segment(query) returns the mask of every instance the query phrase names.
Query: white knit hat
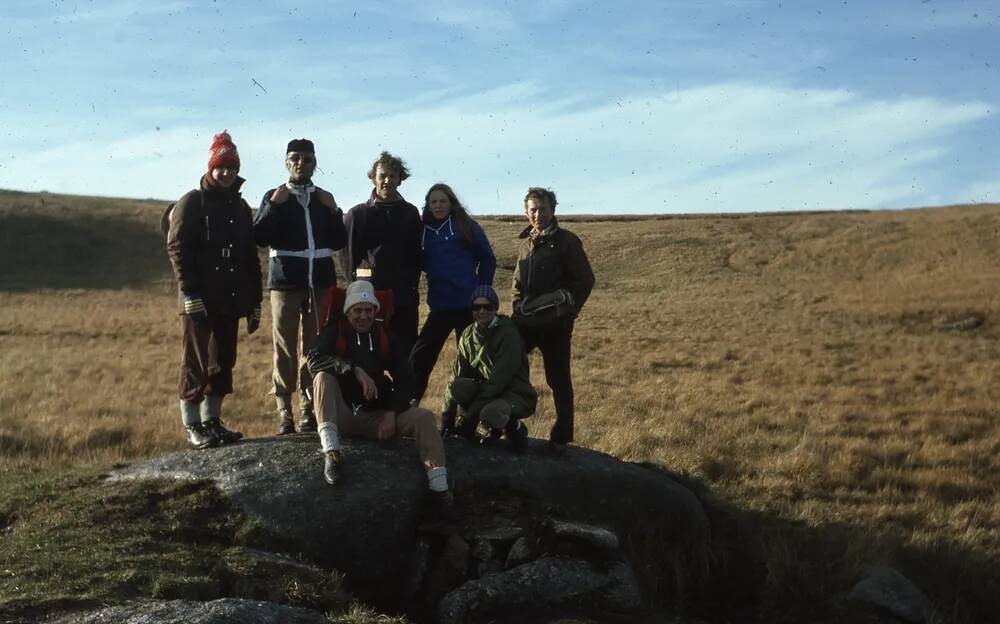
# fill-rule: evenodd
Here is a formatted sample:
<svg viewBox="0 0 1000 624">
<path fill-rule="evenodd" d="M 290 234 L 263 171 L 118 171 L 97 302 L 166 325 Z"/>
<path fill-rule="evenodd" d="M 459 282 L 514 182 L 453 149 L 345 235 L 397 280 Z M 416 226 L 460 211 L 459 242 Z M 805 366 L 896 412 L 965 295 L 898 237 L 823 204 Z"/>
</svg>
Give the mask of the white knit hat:
<svg viewBox="0 0 1000 624">
<path fill-rule="evenodd" d="M 380 305 L 375 295 L 375 291 L 370 281 L 364 280 L 357 280 L 347 287 L 343 311 L 346 314 L 351 307 L 360 303 L 368 303 L 374 305 L 376 313 L 379 309 Z"/>
</svg>

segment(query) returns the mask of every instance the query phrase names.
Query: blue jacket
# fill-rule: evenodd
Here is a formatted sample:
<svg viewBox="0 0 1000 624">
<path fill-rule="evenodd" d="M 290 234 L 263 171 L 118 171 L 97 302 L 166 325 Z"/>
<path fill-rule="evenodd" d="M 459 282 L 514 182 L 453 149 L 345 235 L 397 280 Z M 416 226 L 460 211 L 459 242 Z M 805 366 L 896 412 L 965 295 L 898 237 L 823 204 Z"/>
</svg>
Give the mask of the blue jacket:
<svg viewBox="0 0 1000 624">
<path fill-rule="evenodd" d="M 269 271 L 267 287 L 273 290 L 287 290 L 302 289 L 310 287 L 321 289 L 336 285 L 333 251 L 345 247 L 347 237 L 341 209 L 332 211 L 321 203 L 314 192 L 310 195 L 307 211 L 291 191 L 287 200 L 280 204 L 272 204 L 270 198 L 274 189 L 265 193 L 254 221 L 254 237 L 258 246 L 270 248 Z M 312 251 L 312 266 L 310 271 L 310 247 Z M 308 211 L 309 221 L 307 228 L 306 215 Z"/>
<path fill-rule="evenodd" d="M 438 221 L 425 215 L 422 242 L 424 257 L 424 269 L 427 276 L 428 292 L 427 299 L 430 310 L 453 310 L 469 308 L 473 292 L 477 286 L 483 284 L 492 286 L 496 265 L 496 258 L 484 231 L 478 223 L 472 221 L 472 247 L 467 244 L 451 217 Z"/>
</svg>

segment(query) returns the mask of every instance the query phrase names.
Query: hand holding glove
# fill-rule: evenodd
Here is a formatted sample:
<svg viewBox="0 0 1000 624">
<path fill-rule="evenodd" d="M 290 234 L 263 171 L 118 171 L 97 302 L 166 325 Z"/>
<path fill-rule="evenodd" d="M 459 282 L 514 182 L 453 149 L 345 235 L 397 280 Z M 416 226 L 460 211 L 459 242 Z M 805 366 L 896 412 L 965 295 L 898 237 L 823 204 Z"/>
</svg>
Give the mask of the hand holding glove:
<svg viewBox="0 0 1000 624">
<path fill-rule="evenodd" d="M 289 193 L 287 188 L 283 185 L 276 188 L 272 194 L 269 201 L 273 204 L 280 204 L 285 202 L 289 197 Z"/>
<path fill-rule="evenodd" d="M 251 314 L 246 317 L 247 325 L 247 334 L 252 335 L 259 328 L 261 319 L 261 306 L 255 306 Z"/>
<path fill-rule="evenodd" d="M 207 322 L 207 311 L 201 298 L 197 295 L 184 295 L 184 311 L 191 321 L 199 325 L 203 323 Z"/>
<path fill-rule="evenodd" d="M 349 360 L 340 358 L 322 353 L 313 348 L 306 356 L 307 360 L 307 370 L 314 376 L 321 372 L 326 372 L 341 376 L 350 373 L 353 367 Z"/>
</svg>

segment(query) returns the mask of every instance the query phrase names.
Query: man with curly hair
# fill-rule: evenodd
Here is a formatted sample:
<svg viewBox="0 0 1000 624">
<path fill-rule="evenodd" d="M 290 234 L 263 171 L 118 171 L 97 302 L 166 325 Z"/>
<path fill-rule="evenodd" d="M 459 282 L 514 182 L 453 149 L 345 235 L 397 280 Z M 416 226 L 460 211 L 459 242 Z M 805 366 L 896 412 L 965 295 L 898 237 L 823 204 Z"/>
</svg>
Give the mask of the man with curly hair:
<svg viewBox="0 0 1000 624">
<path fill-rule="evenodd" d="M 392 290 L 394 314 L 390 321 L 391 328 L 408 354 L 417 337 L 419 300 L 418 287 L 421 265 L 421 237 L 423 226 L 418 209 L 402 197 L 397 189 L 410 175 L 404 161 L 384 150 L 373 163 L 367 175 L 374 187 L 370 199 L 355 206 L 343 217 L 348 236 L 348 245 L 339 255 L 342 270 L 349 280 L 368 279 L 377 291 Z"/>
</svg>

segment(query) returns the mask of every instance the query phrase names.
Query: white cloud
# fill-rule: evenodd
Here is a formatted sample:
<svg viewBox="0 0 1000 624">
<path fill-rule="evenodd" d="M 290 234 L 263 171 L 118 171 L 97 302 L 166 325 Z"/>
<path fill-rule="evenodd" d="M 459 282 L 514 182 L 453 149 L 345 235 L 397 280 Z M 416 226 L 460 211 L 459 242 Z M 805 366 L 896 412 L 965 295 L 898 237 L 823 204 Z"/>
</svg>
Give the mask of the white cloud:
<svg viewBox="0 0 1000 624">
<path fill-rule="evenodd" d="M 728 83 L 672 92 L 624 95 L 615 100 L 583 108 L 574 98 L 559 99 L 533 84 L 516 84 L 488 92 L 460 97 L 431 97 L 405 110 L 363 102 L 348 116 L 323 113 L 300 119 L 270 119 L 229 128 L 241 153 L 247 200 L 254 204 L 266 189 L 281 181 L 283 148 L 289 138 L 305 136 L 315 140 L 322 172 L 316 181 L 333 191 L 342 205 L 349 206 L 368 197 L 367 166 L 382 148 L 404 157 L 415 174 L 400 189 L 416 205 L 431 182 L 447 181 L 477 213 L 515 213 L 526 186 L 550 186 L 558 192 L 564 212 L 607 213 L 652 212 L 717 212 L 857 208 L 916 205 L 954 195 L 935 176 L 935 162 L 948 153 L 950 135 L 988 115 L 986 104 L 954 103 L 926 98 L 871 100 L 844 90 L 807 90 Z M 0 158 L 0 187 L 102 195 L 173 198 L 194 185 L 203 170 L 212 133 L 221 129 L 190 123 L 111 142 L 87 141 Z M 975 193 L 996 195 L 996 186 L 985 185 Z"/>
<path fill-rule="evenodd" d="M 995 179 L 976 183 L 963 190 L 958 196 L 948 203 L 1000 203 L 1000 179 Z"/>
</svg>

